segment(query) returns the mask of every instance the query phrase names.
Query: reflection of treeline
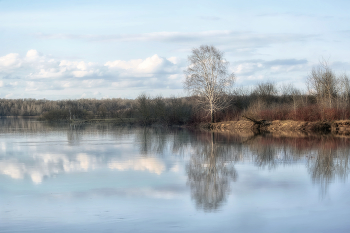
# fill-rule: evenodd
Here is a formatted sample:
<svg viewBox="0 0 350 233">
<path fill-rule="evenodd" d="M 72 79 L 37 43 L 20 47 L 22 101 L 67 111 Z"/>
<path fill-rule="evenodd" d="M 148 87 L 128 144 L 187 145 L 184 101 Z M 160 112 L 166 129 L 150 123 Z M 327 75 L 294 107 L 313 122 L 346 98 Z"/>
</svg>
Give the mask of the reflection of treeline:
<svg viewBox="0 0 350 233">
<path fill-rule="evenodd" d="M 186 167 L 187 183 L 190 187 L 192 196 L 198 208 L 207 211 L 215 211 L 225 202 L 232 186 L 231 182 L 239 179 L 239 171 L 235 169 L 236 164 L 242 162 L 250 162 L 260 168 L 275 169 L 281 166 L 286 166 L 298 163 L 304 163 L 310 175 L 311 180 L 320 187 L 321 194 L 325 194 L 330 184 L 336 180 L 344 180 L 349 176 L 350 154 L 350 138 L 326 136 L 310 137 L 273 137 L 269 135 L 255 135 L 251 134 L 242 136 L 235 134 L 226 134 L 214 132 L 191 130 L 180 127 L 131 127 L 127 126 L 117 127 L 113 124 L 67 124 L 42 122 L 23 119 L 0 119 L 0 132 L 4 134 L 13 132 L 27 134 L 31 136 L 35 133 L 47 133 L 67 134 L 68 144 L 78 144 L 83 140 L 84 135 L 111 136 L 117 141 L 128 140 L 133 141 L 133 145 L 137 146 L 141 156 L 152 156 L 165 157 L 170 154 L 181 156 L 187 161 Z M 169 161 L 170 157 L 164 160 Z"/>
<path fill-rule="evenodd" d="M 345 138 L 328 136 L 308 137 L 274 137 L 267 135 L 256 135 L 246 138 L 240 138 L 236 135 L 225 135 L 218 133 L 216 137 L 213 137 L 216 143 L 222 147 L 233 148 L 228 151 L 230 155 L 239 154 L 241 161 L 249 160 L 253 162 L 256 166 L 264 168 L 273 169 L 278 167 L 292 164 L 299 161 L 305 161 L 312 180 L 315 184 L 320 185 L 321 195 L 327 193 L 328 187 L 335 179 L 342 180 L 346 180 L 350 172 L 350 138 Z M 209 138 L 213 138 L 208 132 L 206 136 L 202 136 L 205 145 L 207 145 Z M 220 153 L 224 153 L 223 149 Z"/>
<path fill-rule="evenodd" d="M 20 132 L 24 134 L 32 134 L 38 132 L 42 132 L 51 131 L 52 129 L 53 128 L 48 128 L 46 125 L 41 122 L 37 121 L 33 121 L 24 119 L 18 119 L 10 118 L 8 119 L 0 119 L 0 133 L 3 134 L 14 133 L 18 134 Z"/>
<path fill-rule="evenodd" d="M 220 207 L 225 201 L 226 197 L 230 190 L 230 182 L 239 178 L 239 175 L 234 166 L 236 163 L 246 161 L 251 162 L 256 166 L 261 168 L 274 169 L 280 166 L 286 166 L 301 162 L 305 163 L 307 169 L 310 175 L 312 181 L 320 187 L 321 195 L 323 195 L 327 192 L 329 184 L 336 179 L 344 180 L 349 176 L 350 154 L 350 138 L 344 138 L 327 136 L 311 137 L 273 137 L 269 135 L 253 135 L 245 137 L 241 137 L 233 134 L 224 134 L 216 132 L 202 132 L 187 130 L 179 130 L 173 131 L 169 129 L 160 128 L 156 129 L 149 128 L 139 129 L 140 149 L 143 155 L 165 154 L 167 149 L 171 149 L 175 152 L 186 156 L 190 156 L 186 169 L 188 177 L 188 185 L 191 187 L 192 197 L 196 202 L 197 207 L 206 211 L 213 211 Z"/>
<path fill-rule="evenodd" d="M 311 150 L 319 149 L 322 144 L 322 148 L 328 149 L 332 149 L 336 148 L 338 149 L 350 146 L 350 138 L 345 138 L 329 136 L 324 136 L 304 137 L 283 137 L 261 136 L 254 136 L 252 140 L 252 144 L 257 144 L 261 146 L 270 146 L 272 145 L 276 147 L 286 147 L 293 148 L 297 152 L 301 152 L 299 153 L 305 152 L 306 154 Z"/>
</svg>

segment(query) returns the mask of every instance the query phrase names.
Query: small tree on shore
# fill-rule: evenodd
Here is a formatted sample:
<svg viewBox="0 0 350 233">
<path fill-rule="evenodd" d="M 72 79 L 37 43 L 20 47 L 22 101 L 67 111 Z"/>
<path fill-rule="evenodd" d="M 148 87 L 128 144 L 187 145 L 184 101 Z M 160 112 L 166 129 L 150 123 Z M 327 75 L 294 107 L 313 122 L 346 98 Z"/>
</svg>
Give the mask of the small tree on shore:
<svg viewBox="0 0 350 233">
<path fill-rule="evenodd" d="M 213 46 L 203 45 L 198 48 L 193 49 L 191 54 L 188 58 L 189 66 L 185 71 L 186 79 L 184 83 L 184 87 L 190 94 L 198 97 L 198 103 L 201 108 L 210 114 L 211 122 L 214 122 L 214 113 L 227 107 L 229 103 L 227 95 L 235 80 L 234 74 L 228 72 L 228 67 L 229 63 L 223 58 L 223 53 Z"/>
</svg>

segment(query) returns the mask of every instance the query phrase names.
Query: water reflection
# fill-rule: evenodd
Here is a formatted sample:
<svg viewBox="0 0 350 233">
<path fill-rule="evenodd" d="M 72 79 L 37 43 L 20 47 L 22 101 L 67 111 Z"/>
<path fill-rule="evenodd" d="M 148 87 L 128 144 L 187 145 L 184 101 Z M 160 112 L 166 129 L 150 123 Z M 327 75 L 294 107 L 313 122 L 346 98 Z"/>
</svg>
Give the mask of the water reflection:
<svg viewBox="0 0 350 233">
<path fill-rule="evenodd" d="M 331 136 L 324 136 L 300 138 L 290 138 L 286 137 L 282 138 L 274 138 L 276 137 L 266 136 L 256 136 L 256 142 L 251 144 L 249 148 L 253 154 L 255 164 L 260 167 L 267 167 L 271 169 L 275 168 L 280 165 L 284 165 L 293 164 L 297 162 L 305 162 L 314 184 L 319 185 L 321 197 L 326 195 L 330 184 L 334 182 L 338 179 L 340 181 L 346 181 L 349 173 L 349 168 L 350 142 L 349 138 L 342 138 Z"/>
<path fill-rule="evenodd" d="M 349 147 L 336 147 L 331 144 L 332 140 L 322 143 L 319 149 L 316 150 L 309 158 L 307 163 L 309 172 L 311 176 L 313 183 L 320 185 L 321 195 L 322 196 L 326 195 L 330 184 L 337 179 L 341 181 L 345 181 L 349 174 L 349 156 L 350 152 Z"/>
<path fill-rule="evenodd" d="M 227 153 L 227 147 L 221 145 L 214 141 L 214 133 L 212 133 L 209 141 L 202 145 L 196 146 L 190 160 L 189 164 L 187 165 L 188 183 L 191 189 L 191 193 L 192 197 L 195 201 L 197 208 L 207 211 L 212 211 L 217 209 L 225 202 L 226 198 L 230 191 L 230 182 L 236 180 L 238 176 L 232 162 L 236 159 L 235 154 Z"/>
<path fill-rule="evenodd" d="M 350 139 L 330 136 L 296 137 L 287 135 L 276 137 L 270 135 L 236 134 L 200 131 L 177 128 L 141 128 L 117 127 L 112 124 L 79 125 L 59 124 L 51 124 L 20 119 L 0 119 L 1 146 L 0 163 L 0 173 L 17 180 L 28 178 L 35 184 L 39 184 L 56 175 L 67 173 L 86 172 L 97 169 L 108 169 L 114 171 L 137 171 L 146 172 L 160 176 L 168 172 L 178 170 L 178 166 L 183 166 L 191 196 L 197 208 L 206 211 L 216 211 L 223 206 L 235 182 L 240 179 L 236 168 L 237 164 L 251 163 L 260 168 L 271 170 L 271 174 L 281 166 L 292 166 L 297 163 L 305 165 L 310 175 L 310 180 L 319 187 L 321 196 L 326 196 L 331 184 L 337 181 L 345 181 L 349 174 Z"/>
<path fill-rule="evenodd" d="M 336 181 L 346 181 L 349 174 L 349 166 L 350 142 L 349 138 L 343 138 L 331 136 L 297 137 L 274 137 L 271 135 L 245 135 L 241 136 L 237 135 L 218 133 L 201 132 L 201 137 L 196 131 L 196 138 L 200 140 L 192 144 L 195 148 L 188 166 L 188 170 L 189 184 L 192 191 L 192 195 L 196 201 L 198 207 L 207 210 L 216 209 L 215 201 L 210 199 L 216 196 L 219 204 L 225 199 L 225 193 L 227 194 L 230 186 L 229 181 L 235 181 L 238 176 L 234 169 L 234 163 L 248 162 L 251 161 L 258 167 L 272 170 L 276 169 L 280 166 L 287 166 L 299 163 L 305 163 L 312 179 L 313 183 L 320 187 L 320 193 L 322 197 L 326 195 L 330 184 Z M 208 142 L 204 137 L 211 135 L 212 142 Z M 228 171 L 225 170 L 229 163 L 232 170 Z M 215 188 L 210 189 L 209 181 Z M 222 195 L 217 195 L 220 189 Z M 217 171 L 222 172 L 219 176 Z M 221 178 L 221 183 L 218 179 Z"/>
<path fill-rule="evenodd" d="M 85 130 L 85 125 L 83 124 L 69 124 L 69 129 L 67 131 L 67 139 L 70 145 L 78 145 L 82 138 L 82 136 L 81 132 Z"/>
</svg>

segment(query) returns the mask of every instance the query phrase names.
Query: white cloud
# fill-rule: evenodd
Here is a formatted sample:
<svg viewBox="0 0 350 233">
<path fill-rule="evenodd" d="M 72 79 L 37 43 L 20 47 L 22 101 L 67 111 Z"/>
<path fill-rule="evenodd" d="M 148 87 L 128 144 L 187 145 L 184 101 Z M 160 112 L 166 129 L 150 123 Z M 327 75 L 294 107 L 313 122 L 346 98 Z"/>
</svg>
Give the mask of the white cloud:
<svg viewBox="0 0 350 233">
<path fill-rule="evenodd" d="M 138 70 L 140 70 L 144 72 L 153 72 L 157 70 L 157 68 L 161 67 L 164 64 L 165 60 L 165 59 L 160 58 L 157 54 L 153 56 L 146 59 L 138 65 Z"/>
<path fill-rule="evenodd" d="M 14 68 L 18 67 L 17 68 L 21 66 L 21 60 L 19 54 L 15 53 L 11 53 L 1 57 L 0 58 L 0 71 L 2 71 L 6 68 L 10 69 Z"/>
<path fill-rule="evenodd" d="M 134 87 L 142 85 L 142 81 L 134 81 L 130 80 L 132 81 L 124 81 L 116 82 L 112 82 L 112 86 L 117 88 L 121 88 Z"/>
<path fill-rule="evenodd" d="M 238 61 L 233 64 L 232 70 L 237 77 L 237 84 L 242 85 L 253 85 L 258 82 L 271 81 L 277 83 L 283 83 L 290 82 L 290 78 L 293 77 L 294 83 L 297 83 L 298 88 L 305 88 L 305 82 L 304 77 L 311 68 L 312 65 L 308 63 L 308 61 L 304 59 L 300 60 L 294 59 L 288 59 L 272 60 L 268 61 L 259 59 L 257 60 L 252 60 Z"/>
<path fill-rule="evenodd" d="M 66 81 L 62 83 L 62 87 L 67 88 L 71 87 L 71 82 L 68 82 Z"/>
<path fill-rule="evenodd" d="M 39 54 L 37 50 L 32 49 L 28 51 L 26 55 L 27 58 L 30 59 L 35 59 L 39 57 Z"/>
<path fill-rule="evenodd" d="M 100 87 L 105 85 L 105 80 L 103 79 L 89 79 L 87 80 L 83 80 L 82 83 L 83 87 L 88 88 Z"/>
<path fill-rule="evenodd" d="M 37 86 L 36 82 L 32 81 L 28 81 L 26 82 L 27 84 L 25 91 L 34 91 L 38 90 L 38 86 Z"/>
<path fill-rule="evenodd" d="M 166 59 L 174 64 L 178 64 L 179 62 L 179 58 L 175 57 L 171 57 Z"/>
<path fill-rule="evenodd" d="M 13 93 L 10 93 L 6 95 L 5 96 L 6 99 L 11 99 L 9 98 L 13 97 Z"/>
<path fill-rule="evenodd" d="M 74 78 L 112 76 L 129 76 L 138 75 L 138 77 L 143 75 L 148 76 L 157 73 L 170 73 L 179 71 L 178 63 L 178 59 L 174 57 L 167 59 L 161 57 L 156 54 L 150 57 L 143 59 L 137 59 L 128 61 L 118 60 L 106 62 L 104 65 L 96 63 L 83 61 L 56 60 L 39 54 L 36 50 L 29 50 L 25 57 L 21 57 L 17 54 L 13 53 L 0 57 L 0 67 L 4 73 L 5 72 L 16 74 L 16 70 L 13 70 L 14 67 L 21 67 L 28 72 L 22 78 L 32 79 L 55 78 L 67 78 L 69 77 Z"/>
<path fill-rule="evenodd" d="M 178 74 L 172 74 L 174 75 L 170 75 L 168 78 L 168 79 L 173 80 L 178 79 L 180 75 Z"/>
<path fill-rule="evenodd" d="M 56 98 L 93 98 L 97 96 L 127 97 L 135 98 L 141 91 L 158 90 L 157 94 L 169 95 L 178 94 L 182 87 L 183 71 L 186 67 L 185 60 L 174 57 L 165 58 L 156 54 L 143 59 L 121 60 L 108 61 L 102 64 L 79 60 L 79 61 L 64 59 L 55 59 L 41 54 L 35 50 L 29 50 L 24 56 L 14 53 L 8 54 L 0 58 L 0 87 L 5 87 L 1 94 L 3 98 L 10 98 L 14 95 L 23 98 L 46 98 L 52 96 L 52 91 L 57 91 Z M 266 80 L 273 81 L 279 79 L 284 80 L 288 80 L 288 75 L 301 80 L 311 67 L 307 60 L 287 59 L 269 61 L 256 59 L 257 60 L 249 60 L 237 61 L 230 64 L 230 70 L 236 74 L 237 78 L 237 85 L 255 85 L 254 80 Z M 11 81 L 4 81 L 5 77 L 11 79 Z M 97 95 L 96 92 L 104 93 Z"/>
<path fill-rule="evenodd" d="M 0 58 L 0 74 L 3 74 L 5 78 L 15 78 L 15 81 L 7 82 L 2 81 L 0 75 L 0 85 L 12 89 L 12 93 L 21 93 L 17 96 L 28 97 L 24 95 L 31 93 L 40 94 L 44 91 L 55 90 L 77 90 L 69 93 L 74 93 L 76 97 L 95 97 L 94 92 L 101 91 L 138 87 L 147 89 L 162 88 L 169 86 L 169 81 L 175 78 L 177 74 L 182 73 L 181 60 L 175 57 L 167 59 L 156 54 L 145 59 L 121 60 L 108 61 L 103 64 L 95 63 L 87 61 L 78 61 L 63 59 L 59 60 L 40 54 L 37 50 L 31 49 L 24 56 L 14 53 L 8 54 Z M 99 88 L 102 90 L 85 91 L 86 88 L 96 89 Z M 11 97 L 10 93 L 6 92 L 1 95 Z M 112 92 L 103 94 L 105 96 L 111 96 Z M 60 96 L 64 93 L 60 91 Z M 63 96 L 60 98 L 68 98 Z"/>
<path fill-rule="evenodd" d="M 149 57 L 143 60 L 141 59 L 126 61 L 117 60 L 115 61 L 109 61 L 105 63 L 105 66 L 111 69 L 119 69 L 124 70 L 124 72 L 128 74 L 132 73 L 137 74 L 152 74 L 158 72 L 171 72 L 177 69 L 176 63 L 164 58 L 160 57 L 156 54 L 151 57 Z M 172 60 L 176 60 L 176 58 L 172 58 Z"/>
<path fill-rule="evenodd" d="M 234 68 L 234 73 L 238 74 L 236 75 L 247 73 L 249 73 L 257 69 L 258 68 L 264 68 L 262 67 L 264 66 L 259 63 L 255 63 L 251 62 L 253 63 L 242 63 L 238 65 L 235 67 Z"/>
</svg>

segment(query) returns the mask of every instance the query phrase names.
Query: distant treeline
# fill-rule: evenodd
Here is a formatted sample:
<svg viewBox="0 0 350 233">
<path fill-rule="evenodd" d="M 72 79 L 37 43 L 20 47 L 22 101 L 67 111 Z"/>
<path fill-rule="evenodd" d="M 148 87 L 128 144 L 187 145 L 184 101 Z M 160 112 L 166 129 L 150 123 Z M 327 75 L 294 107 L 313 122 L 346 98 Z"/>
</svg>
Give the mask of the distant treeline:
<svg viewBox="0 0 350 233">
<path fill-rule="evenodd" d="M 350 82 L 346 74 L 338 76 L 324 64 L 312 70 L 307 81 L 307 91 L 302 91 L 291 85 L 278 86 L 271 82 L 264 82 L 250 89 L 237 88 L 230 93 L 225 94 L 224 99 L 228 103 L 226 108 L 215 112 L 214 117 L 216 122 L 241 119 L 242 115 L 249 116 L 257 119 L 274 120 L 325 121 L 341 120 L 350 118 Z M 144 125 L 156 123 L 172 125 L 177 124 L 195 124 L 205 122 L 210 122 L 211 118 L 205 108 L 198 103 L 202 102 L 198 96 L 186 97 L 152 97 L 146 94 L 141 94 L 135 99 L 106 99 L 98 100 L 94 99 L 62 100 L 55 101 L 51 100 L 19 99 L 0 99 L 0 116 L 37 116 L 49 121 L 83 119 L 87 120 L 97 118 L 101 119 L 112 118 L 121 120 L 131 119 Z"/>
<path fill-rule="evenodd" d="M 49 121 L 84 119 L 84 120 L 113 118 L 122 120 L 127 118 L 131 118 L 144 125 L 148 125 L 154 123 L 169 124 L 194 124 L 210 121 L 210 115 L 197 105 L 197 97 L 174 97 L 170 98 L 158 97 L 151 97 L 145 94 L 141 94 L 137 99 L 106 99 L 98 100 L 94 99 L 60 100 L 56 101 L 50 100 L 20 99 L 0 99 L 0 116 L 36 116 Z M 239 120 L 242 115 L 248 115 L 258 119 L 275 120 L 299 120 L 308 121 L 349 119 L 350 115 L 350 95 L 341 95 L 333 96 L 332 105 L 326 100 L 326 104 L 320 103 L 315 95 L 302 93 L 294 89 L 289 89 L 283 86 L 284 92 L 280 89 L 280 93 L 274 84 L 270 83 L 261 83 L 256 88 L 251 90 L 245 89 L 237 89 L 227 97 L 230 101 L 229 107 L 221 111 L 215 112 L 215 122 L 224 121 Z"/>
<path fill-rule="evenodd" d="M 193 103 L 192 98 L 164 98 L 160 97 L 152 98 L 142 93 L 137 99 L 123 99 L 119 98 L 98 100 L 94 99 L 64 100 L 60 100 L 56 101 L 50 100 L 20 99 L 0 99 L 0 116 L 36 116 L 42 119 L 51 121 L 66 120 L 87 120 L 96 118 L 100 119 L 113 118 L 122 120 L 126 118 L 131 118 L 140 123 L 146 125 L 154 123 L 175 124 L 185 124 L 189 122 L 193 114 Z"/>
</svg>

